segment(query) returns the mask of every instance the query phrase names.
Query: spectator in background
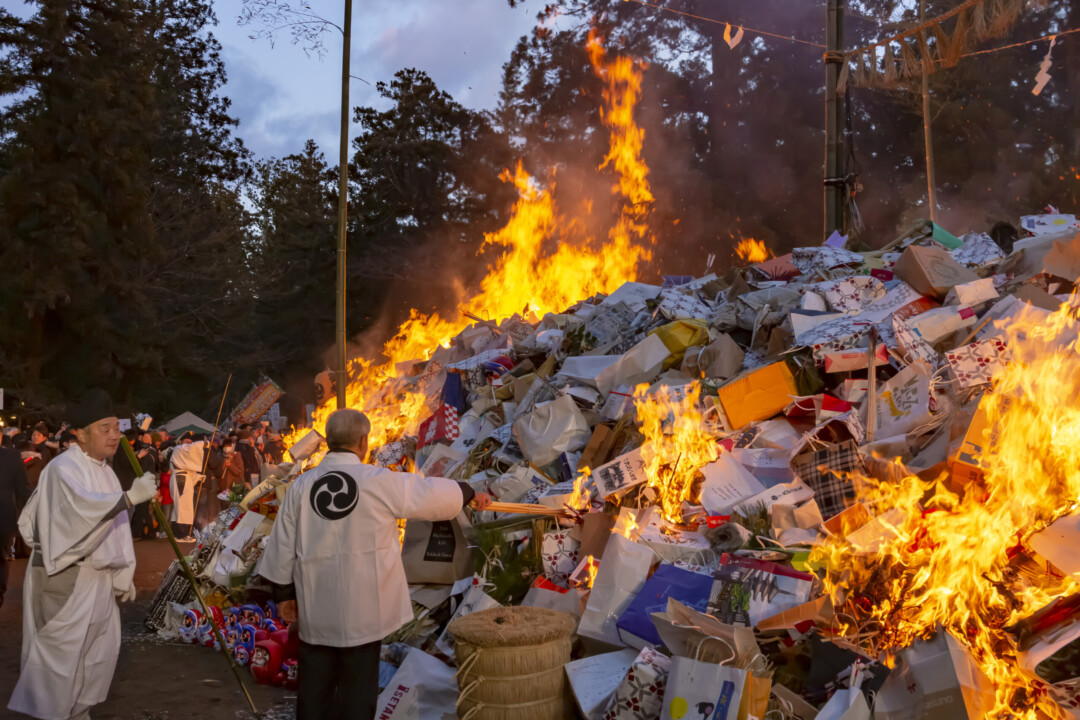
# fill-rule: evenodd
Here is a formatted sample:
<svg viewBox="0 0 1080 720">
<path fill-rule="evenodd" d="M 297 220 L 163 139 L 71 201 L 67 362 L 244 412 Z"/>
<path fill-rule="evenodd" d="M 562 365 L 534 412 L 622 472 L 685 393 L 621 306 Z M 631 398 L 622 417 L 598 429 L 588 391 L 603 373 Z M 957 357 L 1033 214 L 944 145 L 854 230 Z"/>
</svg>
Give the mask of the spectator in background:
<svg viewBox="0 0 1080 720">
<path fill-rule="evenodd" d="M 133 540 L 139 540 L 154 539 L 156 526 L 151 513 L 149 503 L 142 503 L 134 507 L 131 511 L 131 528 Z M 143 473 L 158 474 L 158 461 L 156 449 L 149 442 L 149 433 L 137 434 L 137 440 L 132 444 Z M 128 461 L 124 458 L 123 463 L 128 466 L 128 471 L 133 472 Z M 114 457 L 114 463 L 119 461 Z"/>
<path fill-rule="evenodd" d="M 223 467 L 219 487 L 223 490 L 228 490 L 238 484 L 250 489 L 250 485 L 246 475 L 242 456 L 236 452 L 236 441 L 229 437 L 223 444 Z"/>
<path fill-rule="evenodd" d="M 31 432 L 31 443 L 35 452 L 37 452 L 41 457 L 45 465 L 56 456 L 59 448 L 58 443 L 51 441 L 49 437 L 50 433 L 48 427 L 42 422 L 34 426 Z"/>
<path fill-rule="evenodd" d="M 39 477 L 46 464 L 40 453 L 35 450 L 28 436 L 24 433 L 18 433 L 13 437 L 14 447 L 20 454 L 26 471 L 28 486 L 31 492 L 37 487 Z"/>
<path fill-rule="evenodd" d="M 123 447 L 118 447 L 111 461 L 112 468 L 119 481 L 121 489 L 125 492 L 130 489 L 135 478 L 135 472 L 127 458 L 125 453 Z M 132 428 L 123 432 L 124 437 L 134 446 L 137 436 L 137 431 Z M 143 455 L 147 454 L 143 451 Z"/>
<path fill-rule="evenodd" d="M 18 515 L 29 496 L 26 471 L 20 453 L 13 448 L 0 448 L 0 558 L 0 562 L 14 558 L 14 543 L 18 534 L 17 523 Z M 0 606 L 3 601 L 3 595 L 6 584 L 6 565 L 0 569 Z"/>
<path fill-rule="evenodd" d="M 248 428 L 239 430 L 236 451 L 242 458 L 245 476 L 244 481 L 251 486 L 258 484 L 261 472 L 260 456 L 254 445 L 252 429 Z"/>
<path fill-rule="evenodd" d="M 279 466 L 283 462 L 285 450 L 283 440 L 281 435 L 273 432 L 268 432 L 266 438 L 264 454 L 268 462 Z"/>
</svg>

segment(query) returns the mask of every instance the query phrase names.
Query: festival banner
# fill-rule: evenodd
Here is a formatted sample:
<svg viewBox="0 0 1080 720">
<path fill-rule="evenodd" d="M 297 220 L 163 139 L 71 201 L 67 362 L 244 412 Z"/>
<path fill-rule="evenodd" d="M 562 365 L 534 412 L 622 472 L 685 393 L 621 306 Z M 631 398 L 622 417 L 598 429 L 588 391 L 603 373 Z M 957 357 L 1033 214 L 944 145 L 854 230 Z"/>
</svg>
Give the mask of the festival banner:
<svg viewBox="0 0 1080 720">
<path fill-rule="evenodd" d="M 231 413 L 231 417 L 236 424 L 254 422 L 267 413 L 270 408 L 285 392 L 274 382 L 268 378 L 264 378 L 260 384 L 253 388 Z"/>
</svg>

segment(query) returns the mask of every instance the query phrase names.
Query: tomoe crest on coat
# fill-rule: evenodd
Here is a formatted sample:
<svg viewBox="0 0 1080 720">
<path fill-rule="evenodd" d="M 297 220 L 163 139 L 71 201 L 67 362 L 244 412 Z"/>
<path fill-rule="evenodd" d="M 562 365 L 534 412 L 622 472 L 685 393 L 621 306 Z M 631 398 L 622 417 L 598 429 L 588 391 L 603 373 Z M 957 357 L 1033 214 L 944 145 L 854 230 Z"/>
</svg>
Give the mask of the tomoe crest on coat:
<svg viewBox="0 0 1080 720">
<path fill-rule="evenodd" d="M 358 502 L 358 484 L 351 476 L 340 471 L 332 471 L 320 476 L 313 484 L 309 495 L 312 508 L 317 515 L 323 519 L 332 521 L 341 519 L 348 516 L 355 508 Z"/>
</svg>

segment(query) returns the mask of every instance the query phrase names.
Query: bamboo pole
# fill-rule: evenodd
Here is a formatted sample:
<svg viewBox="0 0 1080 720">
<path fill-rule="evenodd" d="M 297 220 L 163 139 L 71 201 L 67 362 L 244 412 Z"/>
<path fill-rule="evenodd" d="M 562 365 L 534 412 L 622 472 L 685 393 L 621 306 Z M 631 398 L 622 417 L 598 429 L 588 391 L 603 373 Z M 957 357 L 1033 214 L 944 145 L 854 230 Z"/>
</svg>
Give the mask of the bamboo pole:
<svg viewBox="0 0 1080 720">
<path fill-rule="evenodd" d="M 336 352 L 337 358 L 337 372 L 335 378 L 337 394 L 337 409 L 346 408 L 347 365 L 346 352 L 346 314 L 345 307 L 347 274 L 346 265 L 347 243 L 348 175 L 349 105 L 352 0 L 344 0 L 344 23 L 342 29 L 343 35 L 339 153 L 338 219 L 337 238 Z"/>
<path fill-rule="evenodd" d="M 922 76 L 921 80 L 922 100 L 922 110 L 928 195 L 929 216 L 932 222 L 936 222 L 936 186 L 931 125 L 932 121 L 929 92 L 929 85 L 930 65 L 933 61 L 929 54 L 928 46 L 925 41 L 925 31 L 920 31 L 920 45 L 925 49 L 922 61 Z M 921 25 L 925 20 L 925 0 L 920 0 L 919 9 L 919 21 Z"/>
<path fill-rule="evenodd" d="M 185 556 L 178 544 L 164 515 L 162 508 L 156 499 L 150 499 L 150 506 L 156 518 L 164 530 L 185 576 L 188 580 L 200 604 L 204 617 L 211 618 L 210 625 L 220 649 L 227 661 L 253 714 L 256 718 L 261 717 L 257 710 L 249 691 L 244 682 L 237 665 L 229 651 L 218 627 L 212 620 L 211 613 L 192 570 L 188 564 Z M 142 474 L 141 467 L 127 438 L 122 437 L 120 443 L 137 476 Z"/>
<path fill-rule="evenodd" d="M 826 75 L 825 159 L 824 172 L 824 228 L 823 239 L 828 238 L 834 230 L 843 233 L 844 182 L 841 128 L 841 100 L 838 90 L 838 83 L 843 63 L 845 59 L 841 50 L 843 13 L 842 0 L 827 0 L 825 69 Z"/>
<path fill-rule="evenodd" d="M 201 492 L 206 482 L 206 469 L 213 440 L 216 436 L 217 429 L 220 421 L 220 417 L 231 381 L 232 373 L 230 373 L 221 401 L 219 405 L 219 410 L 215 419 L 214 428 L 211 439 L 204 450 L 204 460 L 201 473 L 203 477 L 203 482 L 198 485 L 194 507 L 196 515 L 198 512 L 198 506 L 201 496 Z"/>
</svg>

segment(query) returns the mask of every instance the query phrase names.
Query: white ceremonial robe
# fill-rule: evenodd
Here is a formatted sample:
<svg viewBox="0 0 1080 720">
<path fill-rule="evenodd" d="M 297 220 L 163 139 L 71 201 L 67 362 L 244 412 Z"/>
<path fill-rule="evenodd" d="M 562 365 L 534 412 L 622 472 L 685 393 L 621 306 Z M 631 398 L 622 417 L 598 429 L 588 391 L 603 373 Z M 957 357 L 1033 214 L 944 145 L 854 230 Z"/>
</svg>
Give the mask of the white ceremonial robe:
<svg viewBox="0 0 1080 720">
<path fill-rule="evenodd" d="M 328 453 L 317 468 L 295 479 L 288 488 L 257 571 L 265 578 L 280 585 L 295 584 L 298 603 L 300 639 L 309 644 L 339 647 L 352 647 L 380 640 L 414 618 L 402 561 L 397 518 L 436 521 L 454 519 L 462 509 L 463 495 L 456 482 L 447 479 L 393 471 L 364 464 L 351 452 Z"/>
<path fill-rule="evenodd" d="M 114 595 L 130 588 L 136 566 L 127 510 L 110 517 L 123 495 L 118 479 L 109 465 L 90 458 L 75 445 L 47 465 L 19 520 L 20 533 L 33 551 L 24 582 L 23 629 L 21 672 L 8 707 L 12 710 L 48 720 L 60 720 L 84 713 L 107 697 L 120 648 L 120 618 Z"/>
</svg>

